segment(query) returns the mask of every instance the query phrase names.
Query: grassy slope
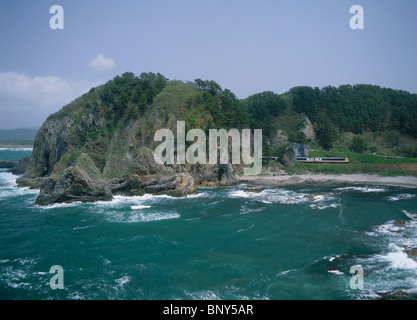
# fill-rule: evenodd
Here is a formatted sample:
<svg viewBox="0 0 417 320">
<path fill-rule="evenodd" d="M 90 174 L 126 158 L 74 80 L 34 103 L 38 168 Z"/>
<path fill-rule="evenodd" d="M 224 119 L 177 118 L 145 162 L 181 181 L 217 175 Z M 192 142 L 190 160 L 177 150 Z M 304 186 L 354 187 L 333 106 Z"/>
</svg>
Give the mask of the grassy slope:
<svg viewBox="0 0 417 320">
<path fill-rule="evenodd" d="M 350 162 L 346 164 L 307 163 L 296 163 L 294 169 L 288 171 L 288 173 L 305 173 L 309 172 L 314 173 L 340 174 L 349 173 L 358 173 L 377 174 L 383 176 L 396 176 L 400 175 L 417 176 L 417 158 L 398 157 L 373 154 L 364 154 L 349 152 L 346 153 L 328 152 L 320 150 L 321 151 L 311 151 L 310 154 L 312 157 L 331 156 L 344 156 L 349 158 Z"/>
</svg>

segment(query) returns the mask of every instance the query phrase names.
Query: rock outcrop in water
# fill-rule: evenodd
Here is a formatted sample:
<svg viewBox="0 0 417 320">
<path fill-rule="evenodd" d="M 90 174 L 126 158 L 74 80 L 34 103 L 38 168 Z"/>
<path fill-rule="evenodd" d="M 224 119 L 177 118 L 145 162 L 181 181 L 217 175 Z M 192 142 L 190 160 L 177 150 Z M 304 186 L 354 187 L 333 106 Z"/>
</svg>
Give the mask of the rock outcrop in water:
<svg viewBox="0 0 417 320">
<path fill-rule="evenodd" d="M 111 200 L 114 195 L 166 194 L 172 196 L 183 196 L 196 192 L 196 186 L 225 185 L 236 182 L 233 165 L 160 165 L 156 163 L 152 152 L 161 142 L 153 140 L 156 130 L 164 128 L 171 129 L 175 135 L 177 121 L 184 120 L 187 126 L 193 125 L 203 128 L 214 127 L 211 113 L 205 107 L 189 105 L 191 100 L 203 92 L 193 85 L 180 82 L 171 82 L 159 75 L 147 74 L 138 78 L 125 74 L 100 87 L 94 88 L 56 113 L 49 116 L 37 133 L 32 154 L 29 159 L 25 173 L 17 182 L 21 186 L 41 189 L 36 203 L 40 205 L 78 201 L 89 202 L 101 200 Z M 190 117 L 190 108 L 194 110 Z"/>
<path fill-rule="evenodd" d="M 48 177 L 43 180 L 38 198 L 37 198 L 35 203 L 39 205 L 45 205 L 55 203 L 61 203 L 77 201 L 85 202 L 102 201 L 112 200 L 113 197 L 109 185 L 103 179 L 101 173 L 87 154 L 81 154 L 71 166 L 65 169 L 62 175 L 58 180 L 56 177 Z"/>
</svg>

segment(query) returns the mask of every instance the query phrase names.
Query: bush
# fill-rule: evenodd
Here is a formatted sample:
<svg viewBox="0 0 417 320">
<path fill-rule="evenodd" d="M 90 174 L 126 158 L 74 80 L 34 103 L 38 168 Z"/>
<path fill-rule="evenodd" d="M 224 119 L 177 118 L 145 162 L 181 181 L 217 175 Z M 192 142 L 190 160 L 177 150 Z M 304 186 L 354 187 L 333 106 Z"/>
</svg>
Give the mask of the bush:
<svg viewBox="0 0 417 320">
<path fill-rule="evenodd" d="M 350 146 L 349 145 L 350 150 L 354 152 L 361 153 L 365 152 L 368 148 L 368 144 L 367 143 L 363 138 L 359 136 L 355 136 L 352 140 Z"/>
<path fill-rule="evenodd" d="M 405 145 L 407 146 L 403 146 L 400 150 L 400 154 L 406 157 L 416 157 L 417 155 L 417 147 L 415 147 L 412 145 Z"/>
</svg>

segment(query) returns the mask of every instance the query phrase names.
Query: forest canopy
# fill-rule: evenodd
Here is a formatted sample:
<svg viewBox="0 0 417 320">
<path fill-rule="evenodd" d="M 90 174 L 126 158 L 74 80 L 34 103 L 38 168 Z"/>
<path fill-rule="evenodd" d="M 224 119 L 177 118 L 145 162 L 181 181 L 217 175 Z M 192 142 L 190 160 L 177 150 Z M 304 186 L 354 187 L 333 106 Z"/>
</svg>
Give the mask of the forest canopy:
<svg viewBox="0 0 417 320">
<path fill-rule="evenodd" d="M 109 81 L 98 90 L 96 102 L 90 102 L 86 105 L 104 114 L 110 125 L 115 125 L 122 119 L 143 117 L 151 109 L 154 100 L 166 87 L 183 84 L 185 90 L 194 90 L 187 100 L 189 111 L 190 124 L 201 122 L 197 115 L 203 110 L 211 116 L 213 128 L 241 128 L 262 129 L 266 141 L 276 134 L 276 120 L 286 114 L 302 115 L 309 118 L 315 130 L 317 142 L 325 149 L 330 149 L 340 133 L 347 132 L 359 135 L 366 131 L 379 132 L 395 130 L 417 139 L 417 95 L 404 91 L 365 84 L 319 87 L 297 86 L 282 94 L 266 91 L 254 94 L 244 99 L 239 99 L 231 90 L 222 88 L 216 81 L 198 79 L 186 83 L 176 80 L 171 81 L 159 73 L 142 73 L 138 77 L 129 71 Z M 289 132 L 298 143 L 304 141 L 305 137 Z M 353 149 L 364 150 L 356 140 Z M 94 93 L 94 87 L 89 93 Z"/>
</svg>

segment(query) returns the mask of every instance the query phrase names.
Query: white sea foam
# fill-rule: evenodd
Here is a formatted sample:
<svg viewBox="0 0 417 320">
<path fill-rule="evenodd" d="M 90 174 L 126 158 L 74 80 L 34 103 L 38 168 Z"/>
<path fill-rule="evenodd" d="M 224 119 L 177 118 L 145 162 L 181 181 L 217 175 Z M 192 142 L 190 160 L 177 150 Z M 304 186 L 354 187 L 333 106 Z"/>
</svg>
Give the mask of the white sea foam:
<svg viewBox="0 0 417 320">
<path fill-rule="evenodd" d="M 12 187 L 16 186 L 16 179 L 19 177 L 15 175 L 14 176 L 11 172 L 5 171 L 1 171 L 0 174 L 0 183 L 5 186 L 10 187 Z"/>
<path fill-rule="evenodd" d="M 39 280 L 38 276 L 43 274 L 38 271 L 34 271 L 37 260 L 33 258 L 18 258 L 11 261 L 9 260 L 5 261 L 2 265 L 0 269 L 0 280 L 6 283 L 10 287 L 15 289 L 22 288 L 29 290 L 33 288 L 33 280 Z M 36 281 L 37 283 L 40 281 Z"/>
<path fill-rule="evenodd" d="M 285 275 L 291 272 L 297 271 L 297 269 L 291 269 L 283 271 L 278 274 L 277 275 L 277 276 L 284 275 Z"/>
<path fill-rule="evenodd" d="M 38 194 L 39 190 L 34 189 L 30 189 L 27 187 L 18 187 L 16 181 L 19 176 L 13 174 L 9 172 L 2 171 L 1 173 L 0 171 L 0 199 L 2 198 L 18 196 L 29 194 Z"/>
<path fill-rule="evenodd" d="M 231 197 L 248 198 L 252 197 L 257 194 L 254 192 L 249 192 L 242 190 L 237 190 L 229 192 L 229 196 Z"/>
<path fill-rule="evenodd" d="M 131 206 L 131 209 L 134 210 L 138 210 L 150 208 L 152 206 L 146 205 L 139 205 L 135 206 Z"/>
<path fill-rule="evenodd" d="M 254 208 L 248 207 L 244 205 L 240 208 L 240 214 L 244 215 L 245 214 L 249 214 L 255 212 L 260 212 L 264 210 L 264 208 L 262 207 L 258 207 Z"/>
<path fill-rule="evenodd" d="M 249 230 L 253 228 L 254 226 L 255 225 L 251 225 L 250 227 L 243 229 L 241 229 L 235 232 L 237 233 Z"/>
<path fill-rule="evenodd" d="M 331 208 L 339 208 L 340 206 L 340 204 L 336 203 L 331 203 L 333 204 L 323 205 L 312 204 L 311 203 L 310 208 L 315 209 L 321 210 Z"/>
<path fill-rule="evenodd" d="M 117 283 L 117 287 L 116 285 L 115 289 L 123 288 L 123 286 L 131 281 L 131 277 L 129 276 L 124 276 L 120 278 L 115 280 L 115 282 Z"/>
<path fill-rule="evenodd" d="M 416 195 L 412 194 L 403 193 L 395 196 L 390 196 L 386 198 L 386 200 L 391 201 L 395 201 L 411 199 L 416 198 Z"/>
<path fill-rule="evenodd" d="M 131 207 L 133 206 L 138 207 L 144 205 L 144 202 L 149 202 L 158 201 L 161 199 L 177 200 L 180 199 L 195 198 L 206 197 L 207 193 L 203 192 L 199 193 L 188 195 L 184 197 L 174 197 L 167 195 L 161 195 L 145 194 L 141 196 L 129 196 L 115 195 L 111 201 L 98 201 L 93 204 L 108 207 L 117 207 L 121 205 L 130 205 L 132 210 L 136 210 Z"/>
<path fill-rule="evenodd" d="M 83 203 L 79 201 L 75 202 L 69 203 L 57 203 L 49 205 L 39 206 L 41 205 L 33 205 L 37 208 L 48 210 L 51 209 L 60 208 L 75 207 Z"/>
<path fill-rule="evenodd" d="M 80 230 L 92 228 L 94 226 L 86 226 L 82 227 L 75 227 L 71 230 Z"/>
<path fill-rule="evenodd" d="M 215 293 L 209 290 L 205 291 L 204 291 L 192 293 L 185 291 L 185 294 L 195 300 L 221 300 Z"/>
<path fill-rule="evenodd" d="M 299 193 L 294 191 L 283 189 L 267 189 L 260 192 L 255 192 L 247 190 L 234 190 L 229 192 L 229 197 L 234 198 L 243 198 L 252 199 L 261 202 L 265 204 L 272 204 L 276 203 L 283 204 L 295 204 L 309 202 L 320 202 L 325 200 L 334 199 L 328 194 L 313 194 Z"/>
<path fill-rule="evenodd" d="M 409 218 L 413 220 L 416 220 L 417 218 L 417 213 L 412 213 L 406 210 L 402 210 L 403 213 Z"/>
<path fill-rule="evenodd" d="M 374 193 L 385 192 L 388 190 L 384 188 L 367 187 L 363 187 L 349 186 L 350 187 L 345 187 L 337 188 L 336 190 L 342 191 L 346 190 L 361 191 L 359 192 L 370 193 Z"/>
<path fill-rule="evenodd" d="M 333 274 L 340 275 L 344 275 L 344 273 L 338 270 L 328 270 L 328 272 Z"/>
<path fill-rule="evenodd" d="M 0 151 L 10 151 L 14 152 L 21 151 L 33 151 L 33 148 L 10 148 L 4 147 L 6 148 L 0 148 Z"/>
<path fill-rule="evenodd" d="M 384 255 L 378 255 L 377 257 L 388 262 L 389 262 L 391 268 L 400 269 L 412 269 L 417 271 L 417 262 L 410 258 L 403 248 L 400 247 L 395 244 L 390 244 L 390 246 L 389 246 L 392 251 Z"/>
<path fill-rule="evenodd" d="M 162 220 L 175 219 L 181 216 L 176 212 L 151 212 L 135 211 L 134 213 L 118 212 L 107 212 L 105 213 L 107 220 L 111 222 L 128 223 L 149 222 Z"/>
</svg>

